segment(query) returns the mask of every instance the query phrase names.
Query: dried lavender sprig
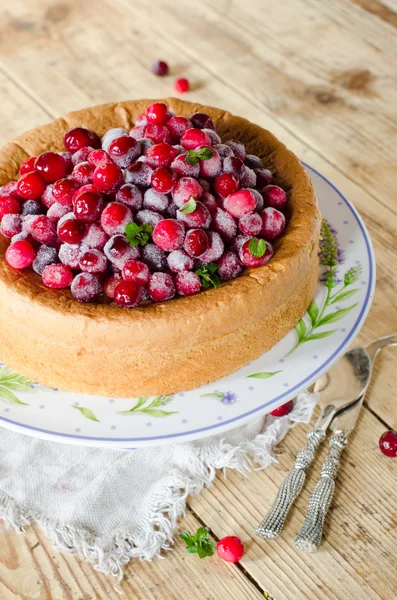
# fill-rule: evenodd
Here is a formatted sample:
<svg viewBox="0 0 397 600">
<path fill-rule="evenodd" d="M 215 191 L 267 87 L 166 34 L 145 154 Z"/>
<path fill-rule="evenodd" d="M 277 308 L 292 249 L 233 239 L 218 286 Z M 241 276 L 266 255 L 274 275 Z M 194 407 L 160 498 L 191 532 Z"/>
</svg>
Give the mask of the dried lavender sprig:
<svg viewBox="0 0 397 600">
<path fill-rule="evenodd" d="M 357 281 L 361 274 L 362 269 L 360 264 L 352 267 L 347 271 L 346 272 L 344 276 L 344 285 L 347 286 L 353 284 Z"/>
<path fill-rule="evenodd" d="M 340 248 L 336 230 L 329 224 L 327 220 L 323 219 L 321 227 L 320 240 L 320 250 L 319 254 L 320 264 L 324 266 L 333 267 L 344 262 L 344 251 Z"/>
</svg>

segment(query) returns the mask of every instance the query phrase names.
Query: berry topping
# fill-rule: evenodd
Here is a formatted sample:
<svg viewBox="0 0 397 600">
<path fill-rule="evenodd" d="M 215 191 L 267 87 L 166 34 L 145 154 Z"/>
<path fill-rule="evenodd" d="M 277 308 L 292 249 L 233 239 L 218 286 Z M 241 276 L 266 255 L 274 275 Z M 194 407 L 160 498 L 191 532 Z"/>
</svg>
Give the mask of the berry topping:
<svg viewBox="0 0 397 600">
<path fill-rule="evenodd" d="M 3 216 L 1 220 L 1 225 L 0 230 L 2 235 L 8 238 L 12 238 L 15 235 L 21 233 L 22 229 L 22 220 L 20 214 L 14 214 L 8 213 Z"/>
<path fill-rule="evenodd" d="M 24 240 L 20 240 L 13 243 L 8 247 L 5 256 L 7 261 L 9 265 L 17 269 L 25 269 L 31 265 L 35 257 L 35 252 L 32 246 L 28 241 Z"/>
<path fill-rule="evenodd" d="M 238 219 L 245 214 L 253 212 L 256 207 L 256 199 L 254 194 L 250 190 L 244 189 L 233 193 L 226 197 L 224 203 L 224 208 L 233 216 Z"/>
<path fill-rule="evenodd" d="M 244 163 L 246 157 L 246 153 L 244 144 L 241 142 L 237 140 L 229 140 L 225 142 L 225 145 L 229 146 L 236 157 L 241 159 Z"/>
<path fill-rule="evenodd" d="M 260 214 L 253 212 L 255 213 L 244 214 L 239 220 L 238 224 L 240 231 L 244 234 L 254 236 L 258 235 L 262 229 L 262 219 Z M 264 237 L 270 239 L 267 235 L 264 234 Z"/>
<path fill-rule="evenodd" d="M 178 151 L 171 145 L 167 143 L 158 143 L 153 146 L 149 148 L 145 154 L 146 162 L 149 166 L 155 168 L 163 166 L 169 166 L 177 155 L 178 155 Z"/>
<path fill-rule="evenodd" d="M 169 68 L 167 63 L 163 61 L 159 60 L 155 60 L 151 65 L 151 66 L 150 70 L 156 75 L 161 77 L 167 75 L 168 73 Z"/>
<path fill-rule="evenodd" d="M 224 198 L 228 196 L 233 193 L 237 192 L 239 188 L 239 178 L 231 173 L 225 173 L 216 178 L 214 185 L 215 192 Z"/>
<path fill-rule="evenodd" d="M 95 165 L 91 163 L 86 162 L 82 162 L 75 166 L 72 171 L 71 176 L 79 185 L 84 186 L 91 183 L 95 169 Z"/>
<path fill-rule="evenodd" d="M 59 263 L 58 253 L 56 248 L 42 244 L 40 247 L 32 264 L 33 269 L 37 274 L 42 275 L 45 268 L 49 265 Z"/>
<path fill-rule="evenodd" d="M 172 219 L 164 219 L 155 226 L 153 233 L 153 242 L 162 250 L 170 252 L 181 248 L 183 245 L 185 234 L 185 228 L 178 220 Z"/>
<path fill-rule="evenodd" d="M 255 172 L 257 177 L 256 184 L 258 189 L 261 190 L 265 187 L 271 184 L 272 184 L 273 178 L 271 171 L 267 169 L 259 168 L 255 168 Z M 250 166 L 249 163 L 248 166 Z"/>
<path fill-rule="evenodd" d="M 270 412 L 271 415 L 274 416 L 279 417 L 284 416 L 290 413 L 293 409 L 294 405 L 292 400 L 289 401 Z"/>
<path fill-rule="evenodd" d="M 189 150 L 193 150 L 201 146 L 211 146 L 211 140 L 209 136 L 204 132 L 200 129 L 196 128 L 190 128 L 184 132 L 181 138 L 181 144 L 185 149 Z"/>
<path fill-rule="evenodd" d="M 197 257 L 202 255 L 209 247 L 210 242 L 207 233 L 201 229 L 193 229 L 187 232 L 184 243 L 184 248 L 188 255 L 193 257 Z"/>
<path fill-rule="evenodd" d="M 133 221 L 131 210 L 123 204 L 116 202 L 110 202 L 102 212 L 100 219 L 101 226 L 106 233 L 110 236 L 125 232 L 126 225 Z"/>
<path fill-rule="evenodd" d="M 215 127 L 214 123 L 207 113 L 196 112 L 190 118 L 193 125 L 193 127 L 201 129 L 207 129 L 214 130 L 215 132 Z"/>
<path fill-rule="evenodd" d="M 246 154 L 245 163 L 249 168 L 254 169 L 260 169 L 262 168 L 262 164 L 261 160 L 258 156 L 250 154 Z"/>
<path fill-rule="evenodd" d="M 28 200 L 23 203 L 22 208 L 21 214 L 24 215 L 35 215 L 42 214 L 43 212 L 43 207 L 39 201 L 37 200 Z M 1 204 L 1 196 L 0 198 L 0 206 Z M 67 209 L 68 213 L 69 209 Z"/>
<path fill-rule="evenodd" d="M 242 264 L 235 253 L 230 251 L 231 252 L 225 252 L 221 257 L 218 262 L 218 273 L 222 280 L 228 280 L 233 279 L 239 276 L 242 272 L 244 268 Z"/>
<path fill-rule="evenodd" d="M 196 179 L 192 177 L 182 177 L 176 184 L 172 193 L 173 200 L 176 205 L 180 208 L 192 198 L 197 200 L 201 197 L 203 193 L 203 189 Z"/>
<path fill-rule="evenodd" d="M 166 257 L 167 257 L 166 253 L 154 244 L 148 243 L 143 247 L 142 252 L 142 259 L 149 267 L 153 271 L 158 271 L 166 269 L 167 265 Z"/>
<path fill-rule="evenodd" d="M 283 231 L 285 227 L 286 223 L 286 219 L 283 213 L 276 209 L 271 207 L 267 207 L 260 214 L 261 219 L 262 223 L 261 231 L 262 235 L 265 239 L 273 239 L 279 236 Z"/>
<path fill-rule="evenodd" d="M 33 172 L 35 169 L 35 163 L 36 157 L 31 157 L 27 159 L 26 159 L 21 163 L 20 168 L 20 175 L 23 175 L 27 173 Z"/>
<path fill-rule="evenodd" d="M 165 123 L 170 117 L 168 108 L 165 104 L 160 102 L 156 102 L 148 106 L 145 112 L 146 118 L 149 124 L 164 125 Z"/>
<path fill-rule="evenodd" d="M 120 281 L 115 288 L 114 293 L 114 299 L 118 306 L 125 308 L 132 308 L 138 306 L 141 301 L 142 297 L 142 290 L 141 286 L 136 283 L 132 281 Z"/>
<path fill-rule="evenodd" d="M 216 551 L 220 558 L 228 562 L 236 563 L 240 561 L 244 553 L 244 546 L 242 542 L 239 537 L 233 536 L 227 536 L 217 542 Z"/>
<path fill-rule="evenodd" d="M 20 212 L 20 206 L 18 201 L 14 197 L 10 196 L 0 196 L 0 222 L 4 215 L 18 213 Z"/>
<path fill-rule="evenodd" d="M 209 211 L 204 204 L 191 198 L 188 202 L 181 207 L 177 212 L 177 219 L 181 221 L 189 228 L 201 228 L 205 229 L 209 228 L 211 221 L 211 216 Z"/>
<path fill-rule="evenodd" d="M 52 183 L 66 176 L 67 172 L 67 165 L 63 157 L 56 153 L 52 152 L 44 152 L 37 157 L 35 163 L 35 169 L 43 178 L 48 183 Z"/>
<path fill-rule="evenodd" d="M 149 295 L 152 300 L 159 302 L 168 300 L 174 297 L 175 293 L 175 288 L 173 280 L 171 275 L 167 273 L 159 272 L 154 272 L 151 277 L 148 288 Z"/>
<path fill-rule="evenodd" d="M 163 213 L 167 208 L 169 204 L 169 199 L 167 195 L 160 193 L 153 188 L 149 188 L 144 194 L 143 205 L 144 210 L 151 210 L 156 212 Z"/>
<path fill-rule="evenodd" d="M 382 453 L 389 457 L 397 457 L 397 431 L 387 431 L 383 433 L 379 440 L 379 446 Z"/>
<path fill-rule="evenodd" d="M 182 136 L 186 130 L 192 127 L 192 123 L 187 118 L 178 116 L 173 116 L 167 121 L 166 126 L 169 131 L 171 135 L 171 142 L 174 144 L 179 143 Z"/>
<path fill-rule="evenodd" d="M 121 170 L 115 163 L 100 163 L 96 167 L 92 176 L 92 182 L 99 191 L 108 194 L 114 194 L 123 182 L 123 175 Z"/>
<path fill-rule="evenodd" d="M 103 207 L 103 200 L 101 194 L 98 192 L 86 192 L 78 195 L 74 205 L 73 211 L 77 219 L 89 223 L 93 223 L 99 220 L 100 218 Z"/>
<path fill-rule="evenodd" d="M 71 293 L 75 299 L 81 302 L 91 302 L 101 293 L 102 289 L 101 285 L 97 277 L 93 274 L 81 272 L 74 278 L 71 287 Z"/>
<path fill-rule="evenodd" d="M 140 145 L 133 137 L 127 136 L 121 136 L 111 141 L 107 151 L 111 159 L 118 167 L 125 168 L 132 164 L 140 155 Z M 105 163 L 109 163 L 109 161 L 105 161 Z"/>
<path fill-rule="evenodd" d="M 189 89 L 189 81 L 185 78 L 180 78 L 174 81 L 174 88 L 176 92 L 183 93 L 187 92 Z"/>
<path fill-rule="evenodd" d="M 114 299 L 115 287 L 116 289 L 117 285 L 121 282 L 121 276 L 119 273 L 115 273 L 115 274 L 109 277 L 104 281 L 103 286 L 103 290 L 106 296 L 107 296 L 112 299 Z"/>
<path fill-rule="evenodd" d="M 43 193 L 46 187 L 46 184 L 42 176 L 38 173 L 34 172 L 31 172 L 21 176 L 18 182 L 17 189 L 18 193 L 22 198 L 27 199 L 36 199 L 40 197 Z"/>
<path fill-rule="evenodd" d="M 192 257 L 187 255 L 183 250 L 174 250 L 168 255 L 167 260 L 168 267 L 174 272 L 188 271 L 193 270 L 194 265 L 194 261 Z"/>
<path fill-rule="evenodd" d="M 44 269 L 42 274 L 42 278 L 43 284 L 47 287 L 57 289 L 66 288 L 71 286 L 73 279 L 73 273 L 71 269 L 67 266 L 63 264 L 48 264 Z"/>
<path fill-rule="evenodd" d="M 170 168 L 164 167 L 159 167 L 152 173 L 151 185 L 153 189 L 162 194 L 166 194 L 171 192 L 177 180 L 176 176 Z M 178 157 L 175 160 L 176 160 L 180 157 Z M 173 165 L 175 161 L 173 161 Z"/>
<path fill-rule="evenodd" d="M 104 248 L 104 254 L 114 266 L 121 270 L 127 261 L 133 259 L 138 259 L 140 255 L 140 252 L 137 246 L 130 246 L 127 242 L 125 236 L 119 234 L 111 237 L 105 245 Z"/>
<path fill-rule="evenodd" d="M 124 173 L 125 181 L 132 184 L 141 186 L 146 187 L 150 186 L 153 169 L 149 165 L 142 162 L 135 162 L 126 169 Z"/>
<path fill-rule="evenodd" d="M 239 257 L 244 266 L 252 268 L 256 268 L 265 265 L 270 259 L 273 253 L 273 250 L 271 245 L 262 239 L 253 238 L 244 243 L 240 251 Z"/>
<path fill-rule="evenodd" d="M 163 143 L 167 143 L 167 144 L 171 142 L 171 134 L 169 130 L 163 125 L 158 125 L 154 123 L 149 123 L 145 129 L 145 134 L 144 138 L 150 140 L 156 144 Z"/>
<path fill-rule="evenodd" d="M 213 216 L 212 221 L 212 229 L 216 231 L 221 237 L 225 242 L 230 241 L 235 238 L 237 231 L 237 227 L 236 223 L 234 219 L 229 213 L 224 210 L 217 208 L 217 209 Z"/>
<path fill-rule="evenodd" d="M 84 147 L 79 150 L 73 154 L 71 159 L 72 161 L 73 166 L 75 166 L 80 163 L 82 162 L 86 162 L 88 159 L 88 157 L 93 150 L 93 148 L 89 146 L 88 147 Z"/>
<path fill-rule="evenodd" d="M 178 273 L 175 277 L 175 285 L 177 293 L 183 296 L 188 296 L 196 294 L 200 292 L 201 286 L 201 281 L 199 275 L 191 271 L 183 271 Z"/>
<path fill-rule="evenodd" d="M 224 244 L 221 237 L 217 232 L 213 231 L 207 232 L 209 244 L 207 249 L 204 253 L 199 256 L 200 260 L 204 262 L 210 262 L 217 261 L 222 255 L 224 251 Z"/>
<path fill-rule="evenodd" d="M 72 179 L 62 178 L 57 181 L 53 184 L 51 192 L 53 197 L 57 203 L 67 206 L 71 206 L 73 197 L 75 193 L 79 188 L 78 183 Z"/>
<path fill-rule="evenodd" d="M 45 244 L 51 244 L 55 240 L 56 234 L 56 226 L 55 222 L 51 220 L 48 216 L 43 215 L 36 217 L 31 227 L 31 234 L 34 239 L 38 242 Z"/>
<path fill-rule="evenodd" d="M 122 271 L 122 276 L 125 281 L 132 281 L 137 284 L 144 286 L 148 285 L 150 278 L 150 272 L 149 268 L 145 263 L 138 260 L 128 260 L 124 265 Z"/>
<path fill-rule="evenodd" d="M 77 244 L 82 241 L 84 237 L 86 229 L 85 224 L 80 222 L 75 219 L 69 219 L 61 223 L 58 228 L 58 235 L 60 239 L 64 242 L 68 244 Z"/>
<path fill-rule="evenodd" d="M 286 192 L 281 188 L 275 185 L 267 185 L 262 191 L 264 199 L 266 205 L 278 209 L 283 209 L 287 203 L 288 198 Z"/>
<path fill-rule="evenodd" d="M 97 150 L 92 150 L 88 155 L 86 160 L 91 164 L 97 165 L 101 163 L 112 162 L 112 160 L 109 155 L 105 150 L 101 149 L 95 149 Z"/>
<path fill-rule="evenodd" d="M 229 156 L 224 158 L 223 163 L 223 173 L 230 173 L 234 175 L 239 178 L 243 172 L 244 168 L 244 164 L 241 159 L 234 156 Z"/>
<path fill-rule="evenodd" d="M 92 273 L 102 273 L 106 271 L 107 266 L 108 262 L 106 256 L 100 250 L 94 249 L 90 249 L 80 255 L 80 259 L 79 264 L 81 270 L 85 272 Z"/>
<path fill-rule="evenodd" d="M 64 138 L 64 142 L 65 146 L 69 152 L 73 153 L 81 148 L 86 146 L 90 146 L 94 148 L 101 148 L 101 142 L 99 136 L 94 132 L 89 130 L 82 127 L 76 127 L 70 129 L 65 133 Z"/>
<path fill-rule="evenodd" d="M 99 249 L 103 249 L 109 238 L 109 237 L 98 223 L 91 223 L 87 228 L 82 243 L 89 248 Z"/>
</svg>

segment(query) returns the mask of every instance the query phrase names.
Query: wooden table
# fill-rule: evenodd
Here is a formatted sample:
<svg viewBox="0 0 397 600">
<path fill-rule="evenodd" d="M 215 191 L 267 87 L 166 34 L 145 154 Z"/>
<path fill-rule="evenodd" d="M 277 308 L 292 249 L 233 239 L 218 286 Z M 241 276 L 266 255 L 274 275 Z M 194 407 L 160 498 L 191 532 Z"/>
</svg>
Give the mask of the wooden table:
<svg viewBox="0 0 397 600">
<path fill-rule="evenodd" d="M 188 76 L 193 90 L 184 97 L 231 110 L 273 131 L 299 156 L 328 177 L 356 204 L 372 236 L 378 261 L 377 289 L 372 309 L 357 342 L 364 343 L 397 330 L 396 242 L 397 238 L 396 156 L 397 138 L 397 0 L 243 0 L 101 0 L 11 0 L 0 8 L 0 142 L 71 110 L 106 101 L 171 95 L 175 76 Z M 253 536 L 253 529 L 264 513 L 303 442 L 307 427 L 295 428 L 281 445 L 279 462 L 263 472 L 252 473 L 247 480 L 235 471 L 217 479 L 213 486 L 189 502 L 188 514 L 179 527 L 191 530 L 205 524 L 215 540 L 229 533 L 241 536 L 247 548 L 241 564 L 229 565 L 216 558 L 199 561 L 197 556 L 187 554 L 181 543 L 161 561 L 129 564 L 121 587 L 127 598 L 147 600 L 196 599 L 237 600 L 271 598 L 275 600 L 392 600 L 397 598 L 397 461 L 383 456 L 377 448 L 378 439 L 388 426 L 397 428 L 397 354 L 386 350 L 378 361 L 359 427 L 346 451 L 322 549 L 312 556 L 296 552 L 292 542 L 304 518 L 309 492 L 319 475 L 318 465 L 309 477 L 308 485 L 290 515 L 284 534 L 275 541 L 263 542 Z M 67 600 L 118 599 L 112 579 L 99 574 L 81 559 L 56 552 L 39 527 L 29 527 L 25 537 L 3 528 L 0 546 L 0 600 Z M 164 58 L 171 66 L 171 76 L 158 79 L 147 69 L 153 58 Z"/>
</svg>

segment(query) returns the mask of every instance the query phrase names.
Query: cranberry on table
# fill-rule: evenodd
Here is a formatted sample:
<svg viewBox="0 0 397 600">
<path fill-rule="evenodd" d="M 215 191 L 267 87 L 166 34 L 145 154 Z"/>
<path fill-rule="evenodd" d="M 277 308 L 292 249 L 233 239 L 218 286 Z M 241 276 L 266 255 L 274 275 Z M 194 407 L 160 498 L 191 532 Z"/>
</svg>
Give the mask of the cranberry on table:
<svg viewBox="0 0 397 600">
<path fill-rule="evenodd" d="M 188 255 L 193 257 L 197 257 L 201 255 L 208 249 L 209 245 L 209 239 L 207 234 L 204 230 L 200 229 L 193 229 L 187 232 L 184 243 L 184 248 Z"/>
<path fill-rule="evenodd" d="M 188 91 L 190 86 L 189 85 L 189 81 L 185 78 L 180 78 L 174 81 L 174 90 L 180 93 L 184 93 Z"/>
<path fill-rule="evenodd" d="M 78 220 L 89 223 L 93 223 L 99 220 L 103 207 L 104 202 L 100 193 L 85 192 L 85 193 L 79 195 L 74 203 L 73 212 Z"/>
<path fill-rule="evenodd" d="M 58 235 L 61 240 L 66 243 L 71 244 L 77 244 L 82 241 L 84 237 L 86 229 L 86 225 L 83 223 L 71 218 L 61 223 L 58 228 Z"/>
<path fill-rule="evenodd" d="M 255 210 L 256 206 L 256 199 L 254 194 L 250 190 L 244 189 L 233 193 L 226 197 L 224 203 L 224 207 L 230 214 L 236 218 L 241 218 L 245 214 L 251 213 Z"/>
<path fill-rule="evenodd" d="M 94 148 L 101 148 L 101 141 L 98 135 L 94 132 L 90 130 L 86 129 L 82 127 L 75 127 L 66 131 L 64 135 L 64 142 L 65 146 L 69 152 L 73 153 L 81 148 L 86 146 L 90 146 Z"/>
<path fill-rule="evenodd" d="M 0 222 L 4 215 L 9 214 L 14 214 L 20 212 L 20 205 L 18 201 L 14 197 L 10 196 L 0 196 Z"/>
<path fill-rule="evenodd" d="M 27 240 L 21 240 L 11 244 L 6 251 L 5 257 L 8 263 L 11 266 L 17 269 L 25 269 L 31 265 L 35 257 L 35 252 L 32 246 Z"/>
<path fill-rule="evenodd" d="M 240 275 L 244 269 L 243 265 L 236 254 L 232 251 L 228 251 L 223 254 L 218 261 L 218 273 L 221 279 L 226 280 L 234 279 Z"/>
<path fill-rule="evenodd" d="M 125 281 L 132 281 L 137 284 L 144 286 L 148 285 L 150 278 L 150 271 L 148 266 L 144 263 L 138 260 L 127 260 L 122 269 L 122 276 Z"/>
<path fill-rule="evenodd" d="M 125 308 L 132 308 L 138 306 L 141 301 L 142 297 L 142 287 L 136 283 L 132 281 L 126 281 L 122 280 L 116 287 L 114 291 L 114 299 L 118 306 Z"/>
<path fill-rule="evenodd" d="M 182 223 L 174 219 L 163 219 L 154 228 L 152 236 L 153 242 L 162 250 L 170 252 L 178 249 L 183 246 L 185 235 L 185 229 Z"/>
<path fill-rule="evenodd" d="M 18 181 L 17 188 L 18 193 L 22 198 L 27 199 L 36 199 L 40 197 L 43 193 L 46 188 L 46 184 L 42 176 L 38 173 L 34 172 L 31 172 L 24 175 L 22 175 Z"/>
<path fill-rule="evenodd" d="M 159 60 L 155 60 L 151 65 L 151 66 L 150 70 L 156 75 L 161 77 L 167 75 L 169 70 L 168 64 L 164 61 Z"/>
<path fill-rule="evenodd" d="M 273 249 L 271 245 L 266 241 L 266 248 L 265 252 L 262 256 L 258 257 L 253 255 L 250 250 L 250 245 L 252 240 L 247 240 L 243 245 L 239 253 L 239 257 L 244 266 L 251 268 L 256 268 L 265 265 L 269 261 L 273 254 Z"/>
<path fill-rule="evenodd" d="M 267 207 L 260 213 L 260 217 L 262 222 L 261 231 L 262 236 L 267 239 L 271 240 L 281 235 L 285 228 L 286 224 L 286 219 L 283 213 L 276 209 L 271 207 Z"/>
<path fill-rule="evenodd" d="M 397 457 L 397 431 L 391 431 L 387 431 L 380 437 L 379 442 L 379 446 L 382 453 L 389 457 Z"/>
<path fill-rule="evenodd" d="M 216 178 L 214 185 L 215 192 L 224 198 L 233 193 L 238 191 L 240 186 L 239 180 L 237 176 L 231 173 L 225 173 Z"/>
<path fill-rule="evenodd" d="M 204 132 L 200 129 L 196 128 L 190 128 L 183 133 L 180 143 L 187 150 L 193 150 L 200 146 L 211 147 L 211 140 L 209 136 Z"/>
<path fill-rule="evenodd" d="M 187 296 L 194 295 L 200 292 L 201 286 L 201 281 L 199 276 L 195 273 L 191 271 L 181 271 L 175 275 L 174 279 L 177 293 L 183 296 Z"/>
<path fill-rule="evenodd" d="M 44 152 L 37 157 L 35 163 L 35 169 L 43 178 L 48 183 L 53 183 L 59 179 L 64 178 L 67 173 L 67 165 L 63 157 L 54 152 Z"/>
<path fill-rule="evenodd" d="M 139 143 L 132 137 L 128 136 L 121 136 L 111 141 L 107 150 L 109 156 L 118 167 L 125 168 L 132 164 L 139 156 L 141 152 Z M 105 165 L 106 163 L 110 164 L 111 161 L 105 159 Z M 100 164 L 104 164 L 104 163 L 97 163 Z"/>
<path fill-rule="evenodd" d="M 271 207 L 278 209 L 283 209 L 286 205 L 288 200 L 286 192 L 278 186 L 274 185 L 267 185 L 262 191 L 263 196 L 266 204 Z"/>
<path fill-rule="evenodd" d="M 167 143 L 158 143 L 153 146 L 147 150 L 145 154 L 146 162 L 150 167 L 156 168 L 162 166 L 169 166 L 178 154 L 178 150 L 173 146 Z"/>
<path fill-rule="evenodd" d="M 44 268 L 42 275 L 43 284 L 47 287 L 56 289 L 60 289 L 70 287 L 72 283 L 73 279 L 73 273 L 70 267 L 63 264 L 50 264 Z"/>
<path fill-rule="evenodd" d="M 95 165 L 91 163 L 86 162 L 82 162 L 75 166 L 72 171 L 71 176 L 77 183 L 83 186 L 91 183 L 95 169 Z"/>
<path fill-rule="evenodd" d="M 205 129 L 210 129 L 215 131 L 215 126 L 213 121 L 209 116 L 208 114 L 200 112 L 195 112 L 190 118 L 194 128 Z"/>
<path fill-rule="evenodd" d="M 48 216 L 42 215 L 36 218 L 31 228 L 31 234 L 34 239 L 39 242 L 45 244 L 51 244 L 55 240 L 57 231 L 56 230 L 56 224 Z"/>
<path fill-rule="evenodd" d="M 147 107 L 145 113 L 148 123 L 152 123 L 158 125 L 164 125 L 169 118 L 170 117 L 168 108 L 166 104 L 159 102 L 157 102 L 152 104 Z"/>
<path fill-rule="evenodd" d="M 240 561 L 244 553 L 244 546 L 241 540 L 236 536 L 226 536 L 220 540 L 217 544 L 216 549 L 218 556 L 222 559 L 228 562 L 236 563 Z"/>
<path fill-rule="evenodd" d="M 171 135 L 171 142 L 174 144 L 179 142 L 182 136 L 186 130 L 191 128 L 192 124 L 190 120 L 185 117 L 179 116 L 173 116 L 166 122 L 166 126 L 169 131 Z"/>
<path fill-rule="evenodd" d="M 151 277 L 148 288 L 149 295 L 152 300 L 159 302 L 168 300 L 174 297 L 175 293 L 175 288 L 172 276 L 170 274 L 161 272 L 154 272 Z"/>
<path fill-rule="evenodd" d="M 160 167 L 155 169 L 152 175 L 151 186 L 158 192 L 165 194 L 170 193 L 177 181 L 177 177 L 170 168 L 166 167 Z"/>
<path fill-rule="evenodd" d="M 99 191 L 107 194 L 111 194 L 116 192 L 123 182 L 123 175 L 121 170 L 115 163 L 102 163 L 97 165 L 92 176 L 92 182 Z"/>
<path fill-rule="evenodd" d="M 273 416 L 279 417 L 284 416 L 288 414 L 293 410 L 294 404 L 292 400 L 291 400 L 277 408 L 269 413 Z"/>
<path fill-rule="evenodd" d="M 103 230 L 109 235 L 122 234 L 125 232 L 125 228 L 127 224 L 133 221 L 131 210 L 126 205 L 116 202 L 110 202 L 102 212 L 100 220 Z"/>
<path fill-rule="evenodd" d="M 21 163 L 20 168 L 20 175 L 23 175 L 27 173 L 33 172 L 35 169 L 35 163 L 36 157 L 31 157 L 27 159 L 26 159 Z"/>
<path fill-rule="evenodd" d="M 75 299 L 81 302 L 89 302 L 95 299 L 102 291 L 102 287 L 97 276 L 90 273 L 86 273 L 82 272 L 75 276 L 72 282 L 71 287 L 71 293 Z"/>
<path fill-rule="evenodd" d="M 52 190 L 52 194 L 56 201 L 61 204 L 67 206 L 71 206 L 73 197 L 75 193 L 79 188 L 78 183 L 72 179 L 66 178 L 61 178 L 53 184 Z"/>
</svg>

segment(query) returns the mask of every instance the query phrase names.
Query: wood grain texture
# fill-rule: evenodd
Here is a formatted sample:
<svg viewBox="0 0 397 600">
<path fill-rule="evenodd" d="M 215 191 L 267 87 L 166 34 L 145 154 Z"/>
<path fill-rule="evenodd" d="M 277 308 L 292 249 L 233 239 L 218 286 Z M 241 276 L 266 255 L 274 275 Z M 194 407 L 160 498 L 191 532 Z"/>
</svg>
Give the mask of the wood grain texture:
<svg viewBox="0 0 397 600">
<path fill-rule="evenodd" d="M 169 96 L 175 76 L 187 76 L 193 89 L 185 98 L 225 108 L 269 129 L 293 151 L 335 183 L 360 211 L 372 236 L 377 259 L 377 286 L 373 306 L 357 342 L 364 343 L 397 330 L 397 298 L 396 253 L 397 215 L 396 185 L 397 97 L 397 6 L 395 0 L 285 0 L 276 4 L 270 0 L 216 1 L 158 0 L 154 5 L 144 0 L 15 0 L 0 7 L 0 143 L 73 109 L 103 102 L 142 97 Z M 378 359 L 359 427 L 344 455 L 331 514 L 326 526 L 324 544 L 315 556 L 298 553 L 292 542 L 303 520 L 310 491 L 318 477 L 320 464 L 315 467 L 280 539 L 265 543 L 253 537 L 253 529 L 266 510 L 304 441 L 305 427 L 292 430 L 280 448 L 279 463 L 246 479 L 232 472 L 190 502 L 193 512 L 179 526 L 194 529 L 202 522 L 213 531 L 215 538 L 231 533 L 241 536 L 248 549 L 240 565 L 227 565 L 216 559 L 202 560 L 186 554 L 181 543 L 162 560 L 128 565 L 122 588 L 128 598 L 147 600 L 202 599 L 234 600 L 260 598 L 269 593 L 274 600 L 309 599 L 395 600 L 396 596 L 396 462 L 380 455 L 376 443 L 387 425 L 397 429 L 397 349 L 389 349 Z M 0 600 L 85 600 L 118 598 L 111 579 L 100 574 L 81 559 L 56 552 L 38 527 L 29 527 L 25 537 L 3 528 L 0 533 Z M 168 60 L 172 74 L 159 79 L 147 70 L 153 58 Z"/>
</svg>

